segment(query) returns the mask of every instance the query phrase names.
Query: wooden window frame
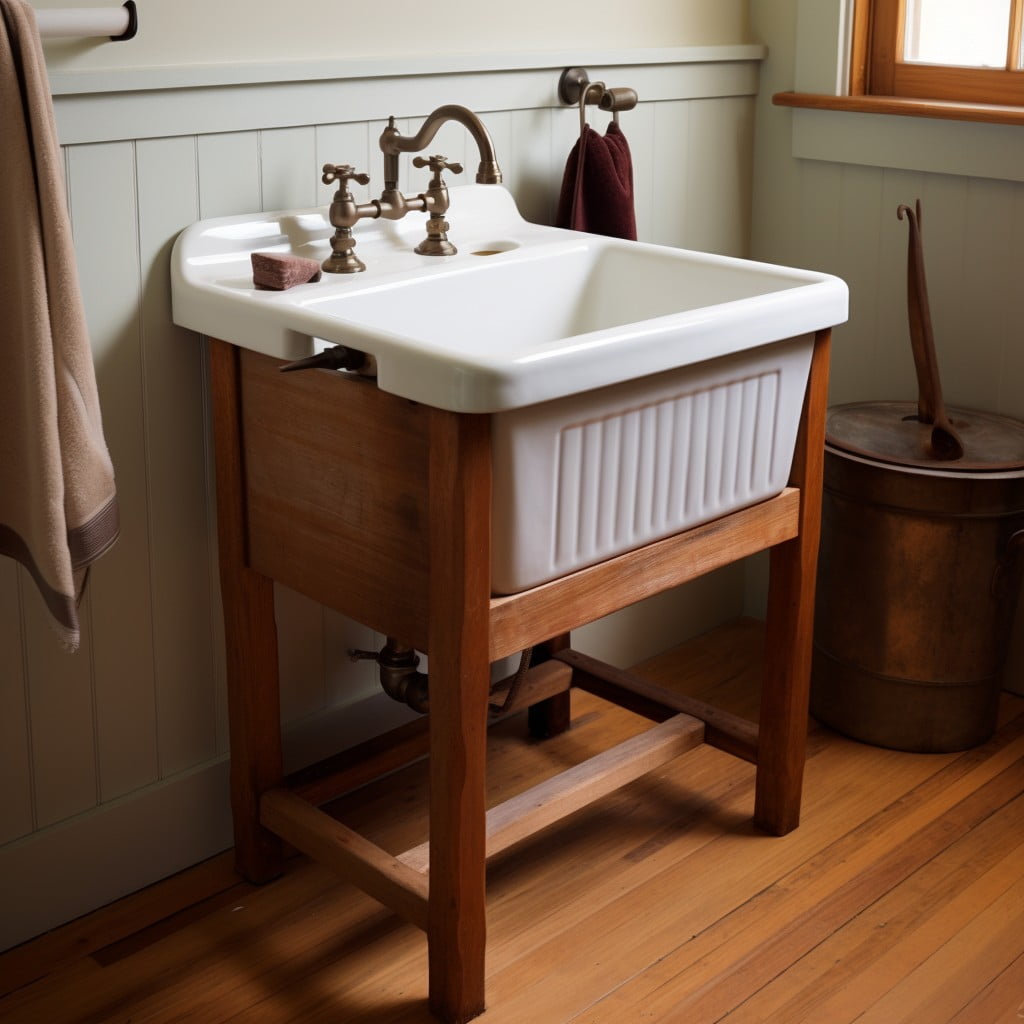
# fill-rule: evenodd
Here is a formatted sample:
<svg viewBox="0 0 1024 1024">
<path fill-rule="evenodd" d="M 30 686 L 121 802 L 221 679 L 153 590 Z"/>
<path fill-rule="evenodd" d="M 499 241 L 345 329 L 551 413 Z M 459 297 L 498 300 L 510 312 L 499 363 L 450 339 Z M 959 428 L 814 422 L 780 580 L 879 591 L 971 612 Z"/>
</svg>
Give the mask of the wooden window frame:
<svg viewBox="0 0 1024 1024">
<path fill-rule="evenodd" d="M 1012 106 L 1024 106 L 1024 71 L 1008 69 L 1017 62 L 1020 53 L 1024 0 L 1012 0 L 1008 40 L 1006 69 L 985 69 L 904 62 L 901 58 L 904 48 L 902 11 L 904 0 L 855 0 L 850 89 L 853 96 L 879 96 Z"/>
</svg>

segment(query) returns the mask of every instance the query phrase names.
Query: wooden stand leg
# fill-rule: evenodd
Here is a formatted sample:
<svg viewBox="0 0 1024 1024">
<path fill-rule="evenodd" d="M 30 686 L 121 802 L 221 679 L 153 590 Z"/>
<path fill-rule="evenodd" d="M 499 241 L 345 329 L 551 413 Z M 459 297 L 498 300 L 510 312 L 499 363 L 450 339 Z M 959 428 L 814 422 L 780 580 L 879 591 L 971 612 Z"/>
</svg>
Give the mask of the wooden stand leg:
<svg viewBox="0 0 1024 1024">
<path fill-rule="evenodd" d="M 430 491 L 430 616 L 429 633 L 430 683 L 430 835 L 428 927 L 430 1008 L 437 1017 L 451 1024 L 462 1024 L 483 1012 L 486 929 L 485 884 L 486 834 L 485 771 L 489 676 L 488 649 L 490 569 L 490 465 L 489 418 L 481 416 L 454 415 L 434 409 L 431 420 Z"/>
<path fill-rule="evenodd" d="M 231 795 L 237 870 L 249 881 L 261 883 L 278 876 L 283 868 L 282 842 L 259 824 L 259 803 L 262 793 L 282 783 L 277 636 L 272 581 L 249 568 L 245 544 L 246 529 L 244 500 L 238 353 L 233 345 L 211 340 L 210 356 L 216 466 L 220 579 L 224 612 L 231 766 Z"/>
<path fill-rule="evenodd" d="M 802 490 L 798 537 L 772 548 L 759 733 L 754 820 L 758 826 L 773 834 L 784 835 L 799 825 L 808 716 L 816 568 L 819 541 L 828 379 L 830 332 L 822 330 L 816 337 L 791 482 Z"/>
<path fill-rule="evenodd" d="M 561 734 L 569 729 L 571 714 L 571 691 L 567 691 L 539 702 L 528 709 L 528 728 L 531 735 L 538 739 L 550 738 Z M 537 664 L 570 647 L 570 634 L 566 633 L 534 648 L 533 664 Z"/>
</svg>

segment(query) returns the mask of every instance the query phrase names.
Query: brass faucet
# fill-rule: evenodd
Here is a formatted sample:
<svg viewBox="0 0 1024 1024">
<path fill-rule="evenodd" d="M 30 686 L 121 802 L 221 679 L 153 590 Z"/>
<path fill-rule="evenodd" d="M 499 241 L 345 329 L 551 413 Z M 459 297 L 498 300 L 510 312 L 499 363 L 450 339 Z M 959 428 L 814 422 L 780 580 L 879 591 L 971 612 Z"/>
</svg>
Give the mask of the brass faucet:
<svg viewBox="0 0 1024 1024">
<path fill-rule="evenodd" d="M 350 165 L 324 164 L 322 180 L 326 185 L 339 181 L 339 188 L 330 207 L 329 218 L 336 230 L 331 240 L 332 254 L 323 262 L 323 270 L 330 273 L 354 273 L 365 270 L 365 264 L 355 255 L 352 228 L 363 218 L 399 220 L 412 210 L 428 213 L 427 236 L 414 250 L 421 255 L 452 255 L 458 251 L 447 237 L 449 225 L 444 216 L 449 208 L 449 193 L 441 174 L 444 169 L 461 174 L 463 167 L 440 155 L 413 158 L 414 167 L 429 167 L 432 173 L 427 189 L 414 198 L 406 197 L 398 188 L 398 166 L 400 153 L 418 153 L 427 147 L 443 123 L 454 120 L 467 128 L 477 144 L 480 160 L 476 178 L 478 184 L 497 184 L 503 180 L 490 136 L 479 117 L 467 108 L 459 105 L 443 105 L 428 115 L 415 136 L 403 137 L 396 127 L 393 115 L 380 136 L 379 144 L 384 156 L 384 188 L 379 199 L 357 204 L 348 187 L 350 179 L 366 185 L 370 180 L 368 175 L 358 172 Z"/>
</svg>

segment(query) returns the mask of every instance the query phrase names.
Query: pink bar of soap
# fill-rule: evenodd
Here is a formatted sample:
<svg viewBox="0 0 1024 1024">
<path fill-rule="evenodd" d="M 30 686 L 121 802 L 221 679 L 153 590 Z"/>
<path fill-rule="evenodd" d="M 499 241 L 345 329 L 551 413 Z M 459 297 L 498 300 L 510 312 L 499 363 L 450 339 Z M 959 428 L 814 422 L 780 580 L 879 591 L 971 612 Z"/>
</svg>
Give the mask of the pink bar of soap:
<svg viewBox="0 0 1024 1024">
<path fill-rule="evenodd" d="M 321 280 L 321 265 L 315 260 L 285 254 L 253 252 L 251 256 L 254 284 L 259 289 L 284 290 L 296 285 Z"/>
</svg>

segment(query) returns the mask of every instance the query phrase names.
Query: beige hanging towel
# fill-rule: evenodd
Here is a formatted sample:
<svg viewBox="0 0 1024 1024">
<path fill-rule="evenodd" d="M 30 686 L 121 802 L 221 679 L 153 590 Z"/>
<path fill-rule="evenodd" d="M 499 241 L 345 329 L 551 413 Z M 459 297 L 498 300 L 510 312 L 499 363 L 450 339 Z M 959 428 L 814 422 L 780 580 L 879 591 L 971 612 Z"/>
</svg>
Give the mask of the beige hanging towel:
<svg viewBox="0 0 1024 1024">
<path fill-rule="evenodd" d="M 47 76 L 34 13 L 24 0 L 0 0 L 0 371 L 0 553 L 20 561 L 34 578 L 65 647 L 76 650 L 80 640 L 78 605 L 89 565 L 112 545 L 119 531 L 113 469 L 104 439 L 93 364 L 78 281 L 59 149 Z"/>
</svg>

